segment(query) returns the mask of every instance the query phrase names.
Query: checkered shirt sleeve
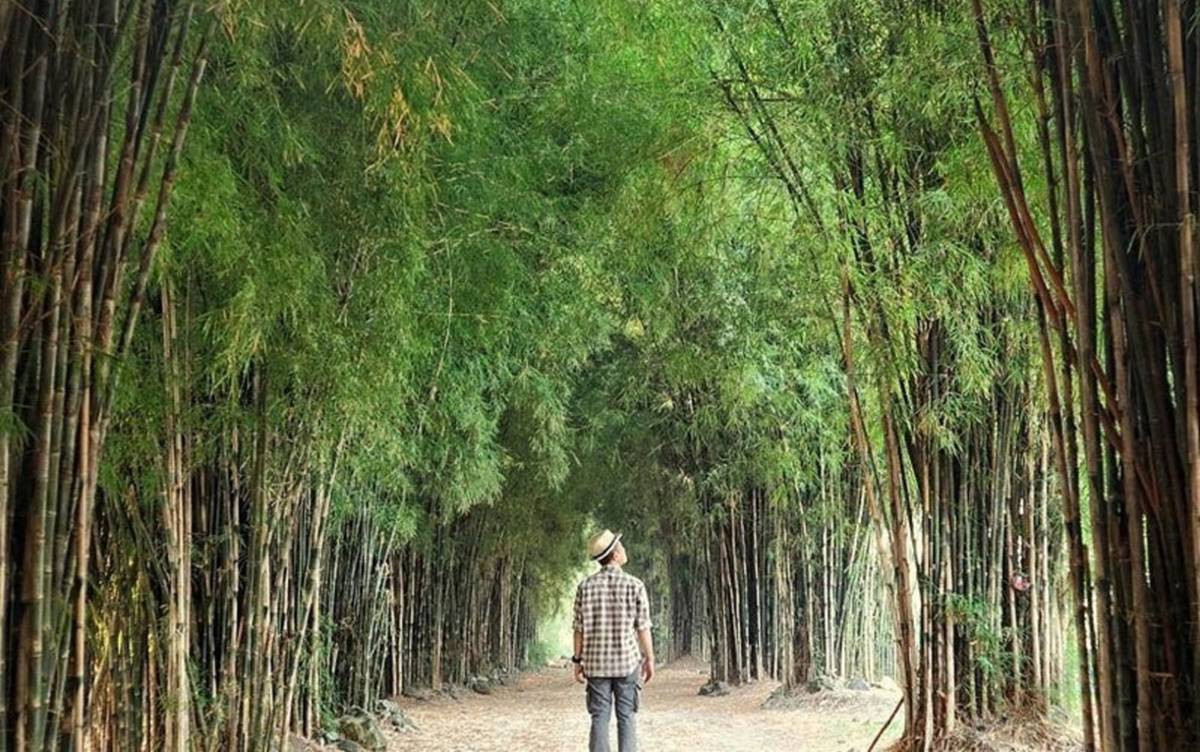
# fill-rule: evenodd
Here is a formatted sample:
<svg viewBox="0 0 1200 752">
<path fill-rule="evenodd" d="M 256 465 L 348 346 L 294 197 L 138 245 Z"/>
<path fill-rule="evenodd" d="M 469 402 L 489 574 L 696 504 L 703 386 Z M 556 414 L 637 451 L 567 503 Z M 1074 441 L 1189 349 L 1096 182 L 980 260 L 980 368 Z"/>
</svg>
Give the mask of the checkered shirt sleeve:
<svg viewBox="0 0 1200 752">
<path fill-rule="evenodd" d="M 583 582 L 577 588 L 574 604 L 573 615 L 573 630 L 577 632 L 582 632 L 584 627 L 583 614 Z"/>
<path fill-rule="evenodd" d="M 639 631 L 649 629 L 651 625 L 649 609 L 648 597 L 644 583 L 639 582 L 638 583 L 636 598 L 636 611 L 633 624 L 634 630 Z"/>
</svg>

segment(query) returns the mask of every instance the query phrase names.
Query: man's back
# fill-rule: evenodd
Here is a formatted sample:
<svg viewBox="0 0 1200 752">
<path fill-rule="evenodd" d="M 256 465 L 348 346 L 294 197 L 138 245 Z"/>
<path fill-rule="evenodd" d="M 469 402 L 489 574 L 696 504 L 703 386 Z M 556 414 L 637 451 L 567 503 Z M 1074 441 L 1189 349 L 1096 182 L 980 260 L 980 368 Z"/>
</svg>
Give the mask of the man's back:
<svg viewBox="0 0 1200 752">
<path fill-rule="evenodd" d="M 600 571 L 586 578 L 577 589 L 574 612 L 574 676 L 576 681 L 587 684 L 587 707 L 591 720 L 589 752 L 609 752 L 608 727 L 612 709 L 616 708 L 618 737 L 620 752 L 637 752 L 636 720 L 642 680 L 649 681 L 654 676 L 654 659 L 648 600 L 644 584 L 636 578 L 624 573 L 621 568 L 629 559 L 619 536 L 605 530 L 591 537 L 588 544 L 588 557 L 601 565 Z"/>
<path fill-rule="evenodd" d="M 636 670 L 642 659 L 637 640 L 637 632 L 650 627 L 648 600 L 645 587 L 641 580 L 622 571 L 620 567 L 609 565 L 583 580 L 577 590 L 574 613 L 574 630 L 584 633 L 584 647 L 581 657 L 585 674 L 590 677 L 624 677 Z"/>
</svg>

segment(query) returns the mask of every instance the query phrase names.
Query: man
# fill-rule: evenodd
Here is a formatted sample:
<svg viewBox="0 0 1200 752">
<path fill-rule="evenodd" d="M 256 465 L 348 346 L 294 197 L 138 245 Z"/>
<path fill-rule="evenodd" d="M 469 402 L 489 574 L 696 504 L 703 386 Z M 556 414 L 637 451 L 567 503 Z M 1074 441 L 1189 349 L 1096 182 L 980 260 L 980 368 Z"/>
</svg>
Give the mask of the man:
<svg viewBox="0 0 1200 752">
<path fill-rule="evenodd" d="M 591 719 L 589 752 L 609 752 L 608 729 L 614 700 L 616 706 L 619 752 L 636 752 L 636 716 L 641 686 L 653 678 L 655 669 L 647 593 L 643 582 L 621 570 L 628 557 L 618 536 L 606 529 L 591 538 L 588 545 L 589 557 L 600 565 L 600 570 L 582 581 L 578 587 L 574 607 L 574 674 L 576 681 L 587 684 L 586 703 Z"/>
</svg>

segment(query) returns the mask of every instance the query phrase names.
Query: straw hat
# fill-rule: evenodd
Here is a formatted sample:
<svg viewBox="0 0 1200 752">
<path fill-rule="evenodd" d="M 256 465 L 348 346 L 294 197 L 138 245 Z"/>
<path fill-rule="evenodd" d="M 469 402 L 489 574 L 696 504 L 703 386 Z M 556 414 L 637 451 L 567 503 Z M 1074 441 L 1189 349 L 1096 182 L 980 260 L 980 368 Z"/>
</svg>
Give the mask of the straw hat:
<svg viewBox="0 0 1200 752">
<path fill-rule="evenodd" d="M 590 538 L 588 545 L 588 553 L 590 558 L 594 561 L 598 561 L 604 559 L 614 548 L 621 538 L 621 534 L 614 534 L 610 530 L 606 529 Z"/>
</svg>

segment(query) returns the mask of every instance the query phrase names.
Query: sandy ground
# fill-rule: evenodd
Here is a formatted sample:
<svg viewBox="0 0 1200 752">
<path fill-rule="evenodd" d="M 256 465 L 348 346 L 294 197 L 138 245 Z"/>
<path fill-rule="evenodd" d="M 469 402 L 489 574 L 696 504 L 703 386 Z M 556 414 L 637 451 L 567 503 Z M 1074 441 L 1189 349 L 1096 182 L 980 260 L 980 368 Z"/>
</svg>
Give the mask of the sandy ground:
<svg viewBox="0 0 1200 752">
<path fill-rule="evenodd" d="M 763 710 L 760 705 L 777 685 L 765 682 L 737 689 L 723 697 L 701 697 L 696 694 L 708 674 L 702 665 L 688 662 L 664 666 L 645 689 L 639 714 L 640 752 L 848 752 L 865 750 L 898 701 L 898 694 L 884 691 L 823 693 L 800 698 L 792 710 Z M 440 698 L 425 702 L 403 698 L 399 703 L 419 729 L 393 737 L 392 751 L 475 752 L 530 750 L 542 752 L 586 750 L 588 725 L 582 686 L 573 682 L 568 669 L 548 669 L 523 675 L 515 687 L 499 688 L 491 696 L 471 695 L 459 700 Z M 903 719 L 896 718 L 883 741 L 894 738 Z M 611 749 L 617 750 L 614 724 Z"/>
</svg>

